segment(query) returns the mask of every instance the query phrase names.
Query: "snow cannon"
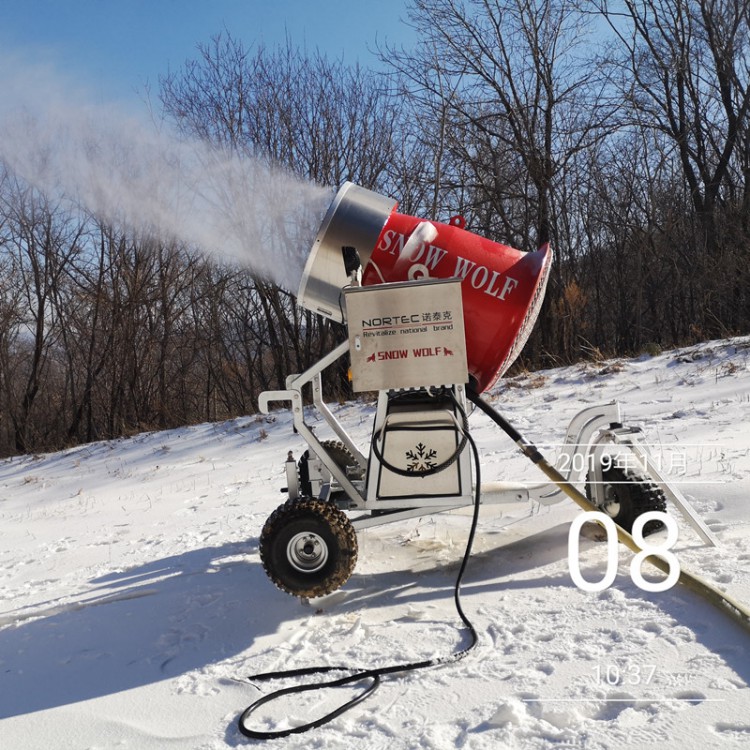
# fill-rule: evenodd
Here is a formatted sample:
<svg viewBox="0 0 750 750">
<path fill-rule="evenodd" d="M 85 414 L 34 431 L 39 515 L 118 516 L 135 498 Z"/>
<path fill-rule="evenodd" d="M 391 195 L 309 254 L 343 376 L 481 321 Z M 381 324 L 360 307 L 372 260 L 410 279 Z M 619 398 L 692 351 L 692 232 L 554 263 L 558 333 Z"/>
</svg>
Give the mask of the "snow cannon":
<svg viewBox="0 0 750 750">
<path fill-rule="evenodd" d="M 275 401 L 291 406 L 295 438 L 307 444 L 298 457 L 286 451 L 284 492 L 289 496 L 266 520 L 259 539 L 260 560 L 269 579 L 283 591 L 306 600 L 325 595 L 343 586 L 354 571 L 358 553 L 357 532 L 370 527 L 473 506 L 475 514 L 480 503 L 536 502 L 537 507 L 554 504 L 566 495 L 585 508 L 599 510 L 628 532 L 643 513 L 664 512 L 669 497 L 707 544 L 715 541 L 679 491 L 661 475 L 637 429 L 623 424 L 617 402 L 587 407 L 572 419 L 553 466 L 481 397 L 509 367 L 529 334 L 541 305 L 552 259 L 547 246 L 529 254 L 470 233 L 459 215 L 443 223 L 398 213 L 395 200 L 346 182 L 336 195 L 322 221 L 301 279 L 298 301 L 304 308 L 346 325 L 348 338 L 302 373 L 288 375 L 283 390 L 264 391 L 259 398 L 260 411 L 269 414 Z M 479 456 L 469 449 L 469 402 L 489 416 L 551 481 L 532 484 L 503 478 L 480 484 Z M 358 445 L 324 400 L 323 373 L 336 361 L 348 355 L 353 391 L 377 395 L 369 444 Z M 661 528 L 661 521 L 648 519 L 643 534 Z"/>
<path fill-rule="evenodd" d="M 535 252 L 527 253 L 484 238 L 466 230 L 463 216 L 454 216 L 446 223 L 425 220 L 396 212 L 397 201 L 348 182 L 338 191 L 323 220 L 304 270 L 297 300 L 305 308 L 339 322 L 347 322 L 344 290 L 353 285 L 369 286 L 437 279 L 460 279 L 468 372 L 479 393 L 489 389 L 516 359 L 531 332 L 543 301 L 552 255 L 547 244 Z"/>
</svg>

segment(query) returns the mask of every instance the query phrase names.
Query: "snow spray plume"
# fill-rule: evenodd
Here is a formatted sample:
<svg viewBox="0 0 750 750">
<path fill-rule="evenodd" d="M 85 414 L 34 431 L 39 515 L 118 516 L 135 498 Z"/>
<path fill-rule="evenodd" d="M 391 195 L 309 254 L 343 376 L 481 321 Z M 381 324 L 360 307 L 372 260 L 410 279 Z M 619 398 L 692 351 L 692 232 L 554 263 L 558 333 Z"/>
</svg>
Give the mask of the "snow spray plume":
<svg viewBox="0 0 750 750">
<path fill-rule="evenodd" d="M 321 220 L 333 196 L 333 191 L 300 179 L 267 162 L 210 146 L 203 141 L 186 139 L 113 106 L 88 104 L 69 84 L 61 83 L 58 75 L 37 67 L 32 69 L 2 60 L 4 72 L 0 102 L 0 159 L 17 176 L 51 198 L 62 199 L 119 228 L 168 243 L 176 241 L 219 260 L 243 266 L 295 292 Z"/>
</svg>

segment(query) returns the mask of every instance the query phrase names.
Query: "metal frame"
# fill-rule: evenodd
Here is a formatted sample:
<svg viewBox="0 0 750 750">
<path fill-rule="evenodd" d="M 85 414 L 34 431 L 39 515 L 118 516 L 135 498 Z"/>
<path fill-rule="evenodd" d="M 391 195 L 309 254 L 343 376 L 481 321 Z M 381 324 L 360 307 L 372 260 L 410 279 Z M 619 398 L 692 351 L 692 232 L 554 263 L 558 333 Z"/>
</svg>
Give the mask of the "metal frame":
<svg viewBox="0 0 750 750">
<path fill-rule="evenodd" d="M 341 424 L 322 401 L 322 372 L 342 356 L 349 351 L 349 342 L 345 341 L 303 373 L 289 375 L 286 380 L 287 389 L 266 391 L 259 395 L 259 410 L 266 415 L 270 412 L 270 404 L 274 402 L 290 402 L 292 407 L 293 422 L 296 430 L 310 446 L 349 497 L 353 500 L 359 499 L 364 505 L 364 498 L 360 491 L 361 487 L 355 486 L 330 456 L 312 429 L 305 421 L 302 389 L 306 384 L 312 383 L 313 402 L 327 423 L 352 454 L 360 467 L 366 470 L 367 462 L 363 455 L 352 441 Z"/>
<path fill-rule="evenodd" d="M 677 488 L 670 484 L 652 460 L 645 445 L 638 441 L 634 436 L 640 434 L 640 430 L 631 430 L 626 427 L 611 431 L 613 442 L 620 446 L 627 446 L 640 461 L 647 475 L 657 483 L 665 494 L 677 508 L 685 520 L 701 538 L 706 545 L 718 547 L 719 541 L 698 515 L 681 492 Z"/>
<path fill-rule="evenodd" d="M 696 532 L 706 545 L 718 547 L 718 540 L 702 520 L 679 489 L 673 486 L 658 468 L 649 454 L 647 447 L 640 438 L 642 431 L 636 427 L 626 427 L 621 424 L 620 403 L 614 402 L 587 408 L 578 413 L 570 423 L 558 462 L 563 455 L 567 462 L 565 480 L 574 484 L 584 480 L 587 468 L 593 475 L 592 483 L 595 505 L 602 505 L 605 500 L 602 471 L 602 457 L 611 447 L 626 448 L 635 457 L 646 476 L 653 480 L 676 507 L 690 527 Z M 552 483 L 527 487 L 534 494 L 534 498 L 543 504 L 553 504 L 564 498 L 561 489 Z M 580 468 L 576 469 L 575 455 L 582 455 L 584 460 L 577 462 Z"/>
<path fill-rule="evenodd" d="M 352 519 L 352 523 L 357 530 L 392 522 L 466 507 L 474 501 L 468 452 L 460 457 L 462 474 L 469 477 L 467 493 L 439 499 L 413 497 L 395 500 L 379 500 L 366 496 L 367 480 L 351 480 L 332 458 L 311 427 L 305 422 L 303 387 L 311 383 L 313 404 L 331 429 L 346 447 L 362 470 L 369 473 L 373 468 L 323 401 L 322 372 L 349 351 L 349 342 L 345 341 L 303 373 L 290 375 L 286 380 L 286 389 L 266 391 L 259 396 L 259 409 L 267 415 L 273 402 L 287 402 L 291 404 L 294 426 L 333 477 L 326 495 L 332 491 L 343 491 L 349 500 L 343 510 L 375 511 Z M 567 461 L 563 475 L 567 481 L 576 484 L 584 480 L 587 468 L 592 474 L 595 505 L 603 502 L 601 459 L 605 452 L 613 448 L 626 449 L 636 458 L 646 475 L 654 481 L 680 512 L 686 521 L 707 545 L 718 546 L 717 540 L 680 491 L 671 485 L 652 460 L 646 446 L 640 439 L 641 429 L 622 426 L 619 402 L 615 401 L 581 410 L 570 422 L 558 461 Z M 486 504 L 517 502 L 533 500 L 546 506 L 563 500 L 564 495 L 558 486 L 548 482 L 535 484 L 498 482 L 490 482 L 481 486 L 481 503 Z M 297 464 L 291 456 L 287 459 L 288 490 L 291 498 L 298 496 Z M 384 424 L 387 392 L 381 391 L 374 429 L 380 429 Z M 454 385 L 457 395 L 466 403 L 463 385 Z M 584 456 L 576 463 L 576 456 Z"/>
</svg>

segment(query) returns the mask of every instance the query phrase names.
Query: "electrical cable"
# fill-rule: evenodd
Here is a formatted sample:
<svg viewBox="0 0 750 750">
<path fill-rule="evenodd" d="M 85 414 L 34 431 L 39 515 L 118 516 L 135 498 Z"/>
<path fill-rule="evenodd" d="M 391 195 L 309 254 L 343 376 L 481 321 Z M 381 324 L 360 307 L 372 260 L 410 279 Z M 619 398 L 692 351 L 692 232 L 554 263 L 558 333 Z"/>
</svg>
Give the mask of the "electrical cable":
<svg viewBox="0 0 750 750">
<path fill-rule="evenodd" d="M 341 678 L 324 682 L 308 683 L 280 689 L 259 698 L 244 710 L 238 720 L 238 729 L 247 738 L 264 740 L 275 739 L 305 732 L 324 725 L 365 700 L 377 690 L 384 676 L 409 672 L 456 662 L 465 657 L 478 644 L 478 635 L 474 626 L 465 613 L 461 601 L 461 586 L 471 553 L 478 523 L 480 502 L 481 470 L 479 453 L 475 442 L 466 428 L 464 434 L 472 450 L 476 474 L 476 481 L 472 519 L 464 553 L 454 586 L 454 603 L 457 614 L 471 637 L 469 645 L 449 655 L 410 663 L 372 669 L 358 669 L 346 667 L 321 666 L 257 674 L 250 677 L 248 681 L 264 681 L 335 672 L 354 672 Z M 372 681 L 362 691 L 324 716 L 306 723 L 285 730 L 267 731 L 247 727 L 246 721 L 260 707 L 284 696 L 354 684 L 365 680 Z M 462 414 L 464 427 L 468 421 L 464 410 L 456 399 L 452 396 L 458 411 Z"/>
<path fill-rule="evenodd" d="M 458 431 L 463 435 L 455 450 L 447 459 L 436 465 L 422 469 L 403 469 L 392 464 L 385 459 L 377 444 L 383 431 L 384 427 L 374 432 L 371 443 L 372 452 L 382 466 L 394 474 L 408 478 L 420 477 L 422 478 L 439 473 L 448 468 L 456 462 L 463 451 L 469 438 L 468 418 L 464 409 L 458 402 L 452 391 L 448 391 L 451 399 L 462 417 Z M 393 397 L 394 401 L 407 397 L 408 393 Z"/>
<path fill-rule="evenodd" d="M 472 520 L 466 546 L 454 587 L 454 602 L 456 611 L 470 635 L 470 645 L 449 655 L 421 661 L 372 669 L 358 669 L 347 667 L 321 666 L 257 674 L 248 679 L 252 681 L 264 681 L 335 672 L 353 672 L 341 678 L 325 682 L 309 683 L 281 689 L 260 697 L 243 711 L 238 720 L 239 731 L 247 738 L 263 740 L 281 738 L 305 732 L 324 725 L 362 702 L 376 691 L 383 676 L 409 672 L 455 662 L 465 657 L 478 644 L 478 633 L 462 608 L 460 589 L 471 553 L 478 524 L 481 480 L 481 468 L 477 446 L 468 429 L 464 429 L 465 440 L 462 447 L 468 442 L 472 449 L 476 473 L 476 482 Z M 372 681 L 362 691 L 324 716 L 309 722 L 285 730 L 267 731 L 252 729 L 246 725 L 247 719 L 260 707 L 284 696 L 354 684 L 366 680 Z M 546 473 L 548 477 L 585 510 L 595 509 L 586 498 L 554 469 L 532 443 L 527 442 L 509 422 L 480 397 L 474 388 L 467 389 L 468 398 L 503 429 L 529 459 Z M 710 584 L 683 569 L 679 580 L 729 615 L 742 626 L 750 631 L 750 609 L 719 591 Z M 640 551 L 630 534 L 618 527 L 618 538 L 634 551 Z M 465 411 L 451 393 L 457 409 L 462 415 L 464 428 L 469 424 Z M 649 560 L 663 570 L 664 562 L 652 555 Z"/>
</svg>

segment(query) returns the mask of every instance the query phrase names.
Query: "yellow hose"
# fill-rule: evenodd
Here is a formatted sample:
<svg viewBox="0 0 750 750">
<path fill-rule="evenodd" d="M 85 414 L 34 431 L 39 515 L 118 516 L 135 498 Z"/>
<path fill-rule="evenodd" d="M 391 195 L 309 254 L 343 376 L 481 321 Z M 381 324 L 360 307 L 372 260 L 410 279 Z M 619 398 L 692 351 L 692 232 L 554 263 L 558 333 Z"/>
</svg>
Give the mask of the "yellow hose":
<svg viewBox="0 0 750 750">
<path fill-rule="evenodd" d="M 680 565 L 679 582 L 704 598 L 735 621 L 750 633 L 750 608 L 717 588 L 712 584 L 704 579 L 686 570 Z M 535 458 L 535 463 L 547 476 L 554 483 L 577 504 L 586 511 L 595 512 L 599 510 L 588 498 L 565 479 L 560 472 L 551 465 L 537 452 Z M 616 525 L 618 540 L 636 554 L 642 551 L 630 533 Z M 669 566 L 665 561 L 653 554 L 645 558 L 662 572 L 669 573 Z"/>
</svg>

